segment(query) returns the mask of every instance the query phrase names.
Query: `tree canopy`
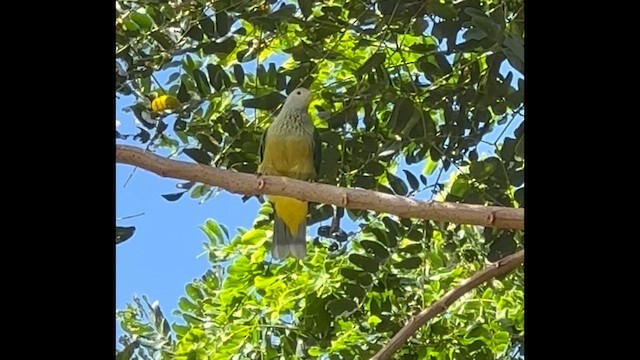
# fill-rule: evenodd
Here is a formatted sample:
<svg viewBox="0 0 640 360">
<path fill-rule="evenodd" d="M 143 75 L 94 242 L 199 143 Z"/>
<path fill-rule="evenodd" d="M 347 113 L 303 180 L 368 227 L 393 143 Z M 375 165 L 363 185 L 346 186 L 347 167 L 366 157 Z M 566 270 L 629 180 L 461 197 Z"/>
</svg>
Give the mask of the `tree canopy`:
<svg viewBox="0 0 640 360">
<path fill-rule="evenodd" d="M 116 139 L 173 157 L 183 153 L 195 162 L 246 173 L 256 173 L 261 136 L 289 92 L 303 85 L 315 94 L 309 113 L 323 141 L 319 182 L 345 187 L 367 189 L 414 198 L 506 207 L 524 208 L 524 1 L 433 0 L 429 1 L 373 0 L 284 1 L 270 0 L 133 0 L 116 2 L 116 96 L 133 99 L 125 109 L 134 115 L 139 131 L 133 135 L 116 132 Z M 116 314 L 125 333 L 116 351 L 118 359 L 270 359 L 280 358 L 369 359 L 382 348 L 407 321 L 475 272 L 523 247 L 524 232 L 418 219 L 403 219 L 388 214 L 316 204 L 311 207 L 309 224 L 318 224 L 305 261 L 272 262 L 269 253 L 273 209 L 265 200 L 251 228 L 231 231 L 211 218 L 202 223 L 211 269 L 187 286 L 175 312 L 184 322 L 170 324 L 153 300 L 139 297 Z M 500 359 L 524 357 L 524 272 L 519 268 L 475 288 L 418 331 L 393 356 L 400 359 Z M 179 183 L 176 194 L 162 194 L 168 202 L 179 201 L 186 192 L 196 200 L 209 200 L 220 189 L 189 181 Z M 135 227 L 117 227 L 116 242 L 135 241 Z M 343 231 L 344 221 L 355 224 L 357 231 Z"/>
</svg>

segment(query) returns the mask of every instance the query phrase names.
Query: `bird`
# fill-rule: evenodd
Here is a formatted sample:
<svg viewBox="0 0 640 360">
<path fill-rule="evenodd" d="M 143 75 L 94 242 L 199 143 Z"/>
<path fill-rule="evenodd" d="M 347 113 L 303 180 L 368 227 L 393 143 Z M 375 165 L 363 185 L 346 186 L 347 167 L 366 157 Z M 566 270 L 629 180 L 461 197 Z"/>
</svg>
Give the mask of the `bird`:
<svg viewBox="0 0 640 360">
<path fill-rule="evenodd" d="M 321 158 L 321 139 L 308 114 L 308 108 L 312 98 L 312 92 L 305 88 L 296 88 L 288 95 L 281 110 L 272 123 L 263 134 L 259 150 L 260 163 L 258 167 L 258 176 L 265 175 L 283 176 L 295 179 L 307 181 L 316 179 L 319 173 Z M 281 196 L 268 196 L 268 200 L 272 203 L 274 210 L 273 238 L 271 252 L 274 259 L 282 259 L 292 256 L 298 259 L 303 259 L 306 255 L 306 218 L 308 211 L 308 202 Z"/>
</svg>

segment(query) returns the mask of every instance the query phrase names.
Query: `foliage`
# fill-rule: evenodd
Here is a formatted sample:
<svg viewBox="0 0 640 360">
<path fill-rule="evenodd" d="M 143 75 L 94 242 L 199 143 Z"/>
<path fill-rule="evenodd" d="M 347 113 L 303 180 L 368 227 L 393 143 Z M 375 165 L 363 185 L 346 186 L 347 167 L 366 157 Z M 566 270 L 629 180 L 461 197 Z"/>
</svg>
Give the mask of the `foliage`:
<svg viewBox="0 0 640 360">
<path fill-rule="evenodd" d="M 207 246 L 212 268 L 199 279 L 186 285 L 186 295 L 180 299 L 176 313 L 186 321 L 185 325 L 172 324 L 175 341 L 167 341 L 160 320 L 141 321 L 142 304 L 119 312 L 127 342 L 145 341 L 139 352 L 162 349 L 163 358 L 179 359 L 276 358 L 281 355 L 288 359 L 292 355 L 342 359 L 370 358 L 411 316 L 441 297 L 452 287 L 484 266 L 484 258 L 492 251 L 478 227 L 449 225 L 434 227 L 423 221 L 411 222 L 409 233 L 393 235 L 383 231 L 386 222 L 401 229 L 403 224 L 384 214 L 363 227 L 348 256 L 331 252 L 324 246 L 314 246 L 304 262 L 290 260 L 277 264 L 269 262 L 266 244 L 270 237 L 270 226 L 264 222 L 271 210 L 270 204 L 264 204 L 253 230 L 240 229 L 230 241 L 225 229 L 213 220 L 208 219 L 202 229 L 208 238 Z M 399 358 L 447 359 L 456 358 L 492 359 L 505 357 L 524 342 L 523 270 L 516 272 L 477 288 L 452 305 L 445 314 L 418 332 L 400 352 Z M 510 234 L 512 238 L 521 241 L 519 234 Z"/>
<path fill-rule="evenodd" d="M 524 207 L 524 78 L 524 16 L 523 1 L 456 1 L 344 0 L 314 1 L 218 0 L 116 1 L 116 96 L 131 96 L 135 101 L 125 109 L 136 117 L 139 133 L 132 135 L 115 134 L 117 138 L 138 142 L 153 150 L 166 149 L 171 157 L 182 153 L 197 162 L 249 173 L 257 171 L 259 138 L 288 92 L 299 86 L 309 87 L 314 95 L 310 114 L 323 140 L 321 182 L 422 198 L 430 192 L 447 201 L 516 207 Z M 177 310 L 187 324 L 166 326 L 159 309 L 139 301 L 117 314 L 126 335 L 120 358 L 174 358 L 178 359 L 307 357 L 334 358 L 370 358 L 413 314 L 432 303 L 467 276 L 523 245 L 523 233 L 407 219 L 365 211 L 345 211 L 359 230 L 347 239 L 320 230 L 304 262 L 270 263 L 269 252 L 271 207 L 265 202 L 252 230 L 238 229 L 232 240 L 224 227 L 209 219 L 202 228 L 208 237 L 207 250 L 213 267 L 199 280 L 189 284 Z M 522 269 L 474 290 L 421 330 L 394 356 L 407 359 L 514 358 L 524 342 Z M 205 202 L 219 190 L 203 184 L 182 183 L 180 193 L 163 195 L 167 201 L 176 201 L 186 193 Z M 310 223 L 318 223 L 342 213 L 325 204 L 312 207 Z M 179 100 L 178 106 L 152 106 L 167 94 Z M 515 120 L 522 121 L 511 136 L 502 136 Z"/>
</svg>

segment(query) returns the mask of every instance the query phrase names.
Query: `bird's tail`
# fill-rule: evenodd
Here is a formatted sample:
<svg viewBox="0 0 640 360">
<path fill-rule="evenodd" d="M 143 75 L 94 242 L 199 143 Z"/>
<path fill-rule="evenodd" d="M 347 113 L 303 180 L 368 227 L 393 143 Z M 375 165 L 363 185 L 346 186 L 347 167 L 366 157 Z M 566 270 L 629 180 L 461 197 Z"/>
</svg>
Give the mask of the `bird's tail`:
<svg viewBox="0 0 640 360">
<path fill-rule="evenodd" d="M 272 252 L 272 256 L 276 259 L 283 259 L 290 255 L 294 256 L 295 258 L 302 259 L 306 256 L 306 216 L 308 209 L 308 203 L 294 199 L 279 197 L 269 197 L 273 203 L 275 212 L 274 217 Z"/>
</svg>

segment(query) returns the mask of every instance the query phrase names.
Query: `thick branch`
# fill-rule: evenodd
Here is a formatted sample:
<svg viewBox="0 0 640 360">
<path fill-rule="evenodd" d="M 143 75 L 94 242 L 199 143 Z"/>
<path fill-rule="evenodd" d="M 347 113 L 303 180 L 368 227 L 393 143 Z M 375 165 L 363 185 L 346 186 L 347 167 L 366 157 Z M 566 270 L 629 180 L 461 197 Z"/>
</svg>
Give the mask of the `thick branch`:
<svg viewBox="0 0 640 360">
<path fill-rule="evenodd" d="M 429 202 L 362 189 L 343 188 L 324 184 L 306 182 L 283 177 L 263 176 L 259 180 L 256 175 L 214 168 L 210 166 L 167 159 L 135 147 L 124 145 L 116 145 L 116 162 L 136 166 L 157 174 L 161 176 L 203 183 L 222 188 L 230 192 L 247 195 L 261 194 L 286 196 L 316 203 L 330 204 L 347 208 L 366 210 L 394 214 L 404 218 L 414 218 L 508 229 L 524 230 L 524 209 L 441 202 Z M 258 187 L 262 180 L 263 188 Z"/>
<path fill-rule="evenodd" d="M 480 271 L 460 284 L 460 285 L 449 292 L 440 300 L 428 308 L 422 311 L 415 316 L 390 340 L 388 344 L 379 351 L 371 360 L 385 360 L 390 358 L 408 339 L 411 336 L 423 325 L 440 313 L 444 311 L 456 300 L 479 285 L 497 276 L 508 273 L 524 262 L 524 250 L 520 250 L 514 254 L 508 256 Z"/>
</svg>

